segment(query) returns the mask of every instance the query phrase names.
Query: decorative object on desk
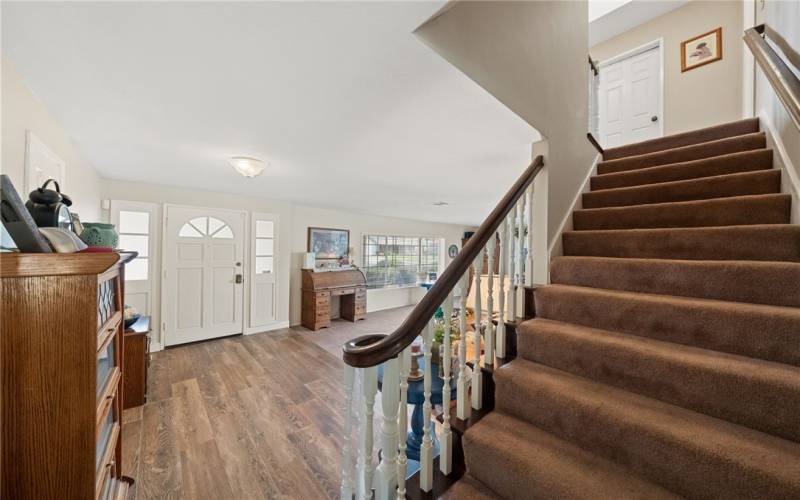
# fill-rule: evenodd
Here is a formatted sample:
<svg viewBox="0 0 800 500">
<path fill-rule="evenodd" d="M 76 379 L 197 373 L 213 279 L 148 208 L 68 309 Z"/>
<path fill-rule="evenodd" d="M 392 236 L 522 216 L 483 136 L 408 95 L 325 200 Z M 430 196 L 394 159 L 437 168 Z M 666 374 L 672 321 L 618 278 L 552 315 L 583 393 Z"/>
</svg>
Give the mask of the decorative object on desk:
<svg viewBox="0 0 800 500">
<path fill-rule="evenodd" d="M 303 264 L 302 269 L 314 269 L 315 267 L 315 257 L 314 253 L 310 252 L 303 254 L 304 255 L 303 260 Z"/>
<path fill-rule="evenodd" d="M 336 260 L 344 258 L 348 256 L 349 240 L 349 230 L 309 227 L 308 230 L 308 251 L 314 253 L 316 259 L 327 259 Z"/>
<path fill-rule="evenodd" d="M 80 235 L 82 240 L 91 247 L 106 247 L 117 248 L 118 242 L 118 235 L 113 224 L 105 223 L 84 223 L 85 230 Z"/>
<path fill-rule="evenodd" d="M 681 71 L 685 72 L 699 67 L 722 59 L 722 28 L 720 27 L 713 30 L 685 41 L 681 43 Z"/>
<path fill-rule="evenodd" d="M 454 258 L 458 255 L 459 251 L 458 245 L 452 244 L 448 247 L 448 255 L 450 258 Z"/>
<path fill-rule="evenodd" d="M 89 247 L 71 230 L 65 228 L 55 227 L 43 227 L 38 229 L 48 241 L 53 250 L 57 253 L 72 253 L 79 252 Z"/>
<path fill-rule="evenodd" d="M 18 249 L 23 252 L 34 253 L 49 253 L 53 250 L 39 230 L 30 213 L 24 205 L 10 179 L 7 175 L 0 175 L 0 219 L 5 229 Z"/>
<path fill-rule="evenodd" d="M 47 179 L 41 187 L 35 189 L 29 193 L 29 199 L 25 205 L 38 227 L 60 227 L 73 230 L 72 217 L 69 208 L 72 204 L 71 198 L 65 194 L 61 194 L 59 183 L 53 179 Z M 48 186 L 52 183 L 55 189 L 49 189 Z"/>
<path fill-rule="evenodd" d="M 131 327 L 141 316 L 135 308 L 126 304 L 124 307 L 124 322 L 125 328 Z"/>
</svg>

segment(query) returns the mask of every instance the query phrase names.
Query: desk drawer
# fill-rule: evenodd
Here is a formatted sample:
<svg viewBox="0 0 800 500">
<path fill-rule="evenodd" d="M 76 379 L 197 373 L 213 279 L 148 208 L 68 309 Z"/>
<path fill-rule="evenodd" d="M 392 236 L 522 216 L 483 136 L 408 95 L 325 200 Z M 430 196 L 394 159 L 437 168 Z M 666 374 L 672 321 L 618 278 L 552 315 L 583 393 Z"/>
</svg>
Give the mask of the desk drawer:
<svg viewBox="0 0 800 500">
<path fill-rule="evenodd" d="M 340 289 L 332 290 L 331 293 L 332 296 L 337 296 L 354 294 L 356 289 L 352 288 L 344 288 Z"/>
<path fill-rule="evenodd" d="M 321 291 L 323 292 L 318 292 L 314 293 L 315 296 L 317 300 L 324 299 L 326 299 L 331 296 L 329 291 Z"/>
<path fill-rule="evenodd" d="M 325 296 L 321 296 L 317 295 L 315 299 L 315 304 L 317 308 L 318 309 L 324 307 L 328 308 L 330 303 L 330 299 L 328 295 L 326 294 Z"/>
</svg>

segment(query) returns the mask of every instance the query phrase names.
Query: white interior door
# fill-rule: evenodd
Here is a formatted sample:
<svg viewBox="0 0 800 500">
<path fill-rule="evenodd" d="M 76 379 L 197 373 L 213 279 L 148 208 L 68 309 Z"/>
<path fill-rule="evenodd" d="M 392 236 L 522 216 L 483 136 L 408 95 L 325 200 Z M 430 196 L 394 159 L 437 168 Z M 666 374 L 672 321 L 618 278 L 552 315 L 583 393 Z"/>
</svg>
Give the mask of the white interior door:
<svg viewBox="0 0 800 500">
<path fill-rule="evenodd" d="M 251 223 L 251 238 L 250 293 L 249 324 L 251 331 L 255 331 L 276 321 L 277 277 L 278 215 L 253 213 Z"/>
<path fill-rule="evenodd" d="M 169 206 L 166 210 L 165 239 L 165 330 L 165 345 L 175 345 L 243 333 L 243 289 L 245 226 L 246 212 Z"/>
<path fill-rule="evenodd" d="M 662 131 L 660 111 L 661 103 L 661 45 L 605 64 L 601 63 L 599 74 L 599 102 L 600 142 L 603 147 L 608 148 L 641 141 L 661 136 Z"/>
</svg>

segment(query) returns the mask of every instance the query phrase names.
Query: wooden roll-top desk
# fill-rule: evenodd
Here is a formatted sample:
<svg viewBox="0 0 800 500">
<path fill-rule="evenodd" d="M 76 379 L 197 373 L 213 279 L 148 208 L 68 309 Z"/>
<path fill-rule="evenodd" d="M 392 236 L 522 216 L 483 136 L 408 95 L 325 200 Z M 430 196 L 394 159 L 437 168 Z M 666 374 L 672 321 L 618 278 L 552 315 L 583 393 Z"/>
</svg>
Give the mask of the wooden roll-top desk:
<svg viewBox="0 0 800 500">
<path fill-rule="evenodd" d="M 302 272 L 302 326 L 312 330 L 316 330 L 330 326 L 331 316 L 331 297 L 340 296 L 340 317 L 353 322 L 366 318 L 366 280 L 363 272 L 357 269 L 351 269 L 335 271 L 316 272 L 306 268 Z"/>
</svg>

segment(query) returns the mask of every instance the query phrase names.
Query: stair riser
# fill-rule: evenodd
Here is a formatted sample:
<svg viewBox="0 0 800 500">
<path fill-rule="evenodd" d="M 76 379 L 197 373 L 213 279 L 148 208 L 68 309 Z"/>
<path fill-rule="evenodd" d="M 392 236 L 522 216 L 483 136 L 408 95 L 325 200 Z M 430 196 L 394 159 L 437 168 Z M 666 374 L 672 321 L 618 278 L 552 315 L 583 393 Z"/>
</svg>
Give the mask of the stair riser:
<svg viewBox="0 0 800 500">
<path fill-rule="evenodd" d="M 757 117 L 732 123 L 716 126 L 694 131 L 651 140 L 640 143 L 607 149 L 603 155 L 605 160 L 617 159 L 627 156 L 639 155 L 679 147 L 717 140 L 724 138 L 758 132 L 760 127 Z"/>
<path fill-rule="evenodd" d="M 788 224 L 791 216 L 791 195 L 761 195 L 759 196 L 730 198 L 663 204 L 579 210 L 573 212 L 573 226 L 575 230 L 594 230 L 652 228 L 700 227 L 758 224 Z"/>
<path fill-rule="evenodd" d="M 756 133 L 697 145 L 659 152 L 602 162 L 598 163 L 598 175 L 633 170 L 674 163 L 684 162 L 766 147 L 766 138 L 764 133 Z"/>
<path fill-rule="evenodd" d="M 657 203 L 663 203 L 699 200 L 738 196 L 780 193 L 781 189 L 781 174 L 779 170 L 770 170 L 761 172 L 733 174 L 709 178 L 681 181 L 643 186 L 591 192 L 582 195 L 582 208 L 621 207 Z"/>
<path fill-rule="evenodd" d="M 551 264 L 551 283 L 558 284 L 655 294 L 691 297 L 781 306 L 800 307 L 800 263 L 723 261 L 707 262 L 663 260 L 574 258 L 555 258 Z"/>
<path fill-rule="evenodd" d="M 692 179 L 744 172 L 773 169 L 773 151 L 769 149 L 760 149 L 705 159 L 654 167 L 633 171 L 594 176 L 590 181 L 592 191 Z"/>
<path fill-rule="evenodd" d="M 659 340 L 800 366 L 800 344 L 798 340 L 800 329 L 800 310 L 789 308 L 774 308 L 767 306 L 749 306 L 745 304 L 705 301 L 675 298 L 670 300 L 660 296 L 635 295 L 620 293 L 607 293 L 590 289 L 570 288 L 551 286 L 536 291 L 536 317 L 618 332 L 644 336 Z"/>
<path fill-rule="evenodd" d="M 520 354 L 523 358 L 596 381 L 650 397 L 788 439 L 800 441 L 800 426 L 796 426 L 797 416 L 796 409 L 800 407 L 800 369 L 793 369 L 785 365 L 759 362 L 731 356 L 718 356 L 701 350 L 636 339 L 626 342 L 625 336 L 600 330 L 577 330 L 553 324 L 547 321 L 528 321 L 521 327 Z"/>
<path fill-rule="evenodd" d="M 792 498 L 800 494 L 800 478 L 787 477 L 792 473 L 784 470 L 776 474 L 750 470 L 755 465 L 753 456 L 739 457 L 735 454 L 742 449 L 735 446 L 725 449 L 711 449 L 702 445 L 709 437 L 701 434 L 693 435 L 671 427 L 680 425 L 680 417 L 685 414 L 677 410 L 668 429 L 653 425 L 641 414 L 622 413 L 614 406 L 615 400 L 606 402 L 571 393 L 568 385 L 552 384 L 542 380 L 520 380 L 503 374 L 500 370 L 496 375 L 498 379 L 498 410 L 529 422 L 543 430 L 626 467 L 630 472 L 690 498 Z M 769 457 L 774 460 L 788 456 L 784 446 L 783 455 Z M 734 432 L 740 429 L 728 423 L 727 431 Z M 765 453 L 763 446 L 753 454 Z M 780 442 L 779 438 L 771 438 L 770 443 Z"/>
<path fill-rule="evenodd" d="M 570 231 L 563 234 L 564 255 L 587 256 L 633 258 L 704 260 L 744 260 L 800 262 L 800 229 L 796 226 L 743 226 L 739 227 L 639 230 L 623 231 Z"/>
</svg>

